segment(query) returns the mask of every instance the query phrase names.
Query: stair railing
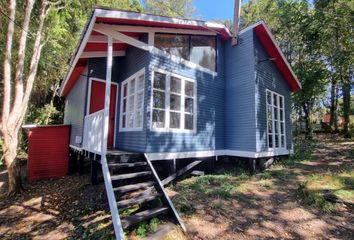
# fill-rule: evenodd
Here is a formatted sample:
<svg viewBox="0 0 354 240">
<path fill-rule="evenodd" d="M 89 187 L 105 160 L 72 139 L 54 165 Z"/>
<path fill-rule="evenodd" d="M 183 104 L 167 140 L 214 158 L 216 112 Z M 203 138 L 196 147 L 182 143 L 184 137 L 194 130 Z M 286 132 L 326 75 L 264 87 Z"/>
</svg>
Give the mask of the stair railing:
<svg viewBox="0 0 354 240">
<path fill-rule="evenodd" d="M 171 210 L 175 218 L 181 227 L 184 232 L 187 232 L 186 228 L 182 220 L 178 214 L 171 200 L 167 194 L 156 172 L 151 162 L 148 158 L 146 154 L 144 154 L 146 160 L 149 166 L 152 171 L 154 177 L 157 183 L 157 189 L 163 194 L 162 196 L 167 204 L 168 204 L 169 209 Z"/>
</svg>

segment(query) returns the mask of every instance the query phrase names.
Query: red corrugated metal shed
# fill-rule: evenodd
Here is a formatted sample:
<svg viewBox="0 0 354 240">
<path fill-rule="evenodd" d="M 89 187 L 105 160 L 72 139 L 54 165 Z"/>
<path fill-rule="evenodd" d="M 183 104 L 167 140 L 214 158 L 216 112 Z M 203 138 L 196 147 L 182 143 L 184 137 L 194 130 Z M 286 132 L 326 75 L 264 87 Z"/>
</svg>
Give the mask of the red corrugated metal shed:
<svg viewBox="0 0 354 240">
<path fill-rule="evenodd" d="M 28 138 L 29 145 L 28 152 L 27 176 L 30 181 L 60 177 L 66 175 L 68 171 L 69 142 L 70 126 L 66 125 L 54 125 L 50 126 L 39 126 L 29 127 Z"/>
</svg>

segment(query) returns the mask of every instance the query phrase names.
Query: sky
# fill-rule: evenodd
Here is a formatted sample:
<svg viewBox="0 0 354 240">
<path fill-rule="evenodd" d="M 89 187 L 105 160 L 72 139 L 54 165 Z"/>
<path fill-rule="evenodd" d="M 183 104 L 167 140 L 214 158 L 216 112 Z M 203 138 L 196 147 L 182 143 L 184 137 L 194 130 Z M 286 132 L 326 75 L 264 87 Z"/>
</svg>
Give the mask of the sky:
<svg viewBox="0 0 354 240">
<path fill-rule="evenodd" d="M 196 16 L 201 16 L 203 20 L 224 19 L 233 19 L 234 1 L 236 0 L 194 0 L 193 2 L 195 6 L 197 9 Z M 248 2 L 248 0 L 242 0 L 242 4 Z"/>
</svg>

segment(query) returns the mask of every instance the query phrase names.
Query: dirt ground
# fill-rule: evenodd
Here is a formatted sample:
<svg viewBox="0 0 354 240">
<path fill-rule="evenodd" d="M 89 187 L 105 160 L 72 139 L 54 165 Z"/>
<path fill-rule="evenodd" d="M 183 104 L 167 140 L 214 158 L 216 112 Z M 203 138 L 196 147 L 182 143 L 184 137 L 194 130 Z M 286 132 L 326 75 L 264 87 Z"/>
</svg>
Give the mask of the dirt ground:
<svg viewBox="0 0 354 240">
<path fill-rule="evenodd" d="M 275 165 L 265 172 L 251 177 L 240 175 L 227 174 L 220 177 L 221 181 L 231 180 L 230 185 L 220 185 L 222 191 L 216 187 L 221 182 L 215 182 L 211 176 L 208 182 L 198 182 L 197 177 L 189 178 L 180 181 L 169 188 L 169 192 L 188 229 L 188 235 L 184 236 L 177 230 L 168 234 L 165 239 L 319 239 L 354 239 L 354 209 L 343 203 L 335 204 L 335 210 L 328 212 L 324 212 L 317 208 L 306 204 L 297 198 L 296 194 L 300 183 L 313 179 L 318 174 L 353 172 L 354 166 L 354 159 L 353 155 L 354 141 L 345 140 L 337 136 L 327 135 L 318 135 L 315 140 L 316 145 L 311 159 L 306 161 L 299 161 L 295 164 L 289 165 Z M 25 191 L 19 196 L 0 199 L 0 239 L 113 239 L 112 228 L 103 184 L 96 186 L 91 186 L 87 175 L 73 175 L 58 179 L 24 184 Z M 5 169 L 0 168 L 0 192 L 5 192 L 7 178 Z M 199 189 L 199 184 L 212 184 L 206 189 Z M 354 190 L 354 185 L 348 185 L 349 193 Z M 350 176 L 349 183 L 353 183 L 354 179 Z M 219 192 L 211 192 L 212 188 Z"/>
</svg>

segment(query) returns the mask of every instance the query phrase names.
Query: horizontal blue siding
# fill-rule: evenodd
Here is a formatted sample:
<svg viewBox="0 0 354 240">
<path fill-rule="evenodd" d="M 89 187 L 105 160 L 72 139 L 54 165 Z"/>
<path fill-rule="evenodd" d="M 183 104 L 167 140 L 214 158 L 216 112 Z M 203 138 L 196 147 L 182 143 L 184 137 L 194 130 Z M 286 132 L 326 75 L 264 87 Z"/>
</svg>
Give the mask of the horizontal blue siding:
<svg viewBox="0 0 354 240">
<path fill-rule="evenodd" d="M 224 108 L 224 91 L 225 87 L 224 78 L 224 52 L 222 39 L 218 39 L 218 50 L 217 67 L 218 73 L 216 77 L 212 75 L 195 69 L 192 69 L 182 64 L 178 64 L 164 57 L 155 55 L 151 55 L 149 73 L 149 84 L 147 90 L 148 103 L 147 122 L 147 143 L 146 152 L 175 152 L 198 151 L 202 151 L 220 149 L 224 149 L 224 117 L 225 113 Z M 197 129 L 196 133 L 157 132 L 150 129 L 151 117 L 150 101 L 151 95 L 152 70 L 158 68 L 196 80 L 197 84 Z"/>
<path fill-rule="evenodd" d="M 253 31 L 247 31 L 240 36 L 238 45 L 234 46 L 231 46 L 231 41 L 225 42 L 225 82 L 226 80 L 225 103 L 226 112 L 225 119 L 225 149 L 239 151 L 250 151 L 254 152 L 256 148 L 255 97 L 254 56 Z"/>
<path fill-rule="evenodd" d="M 287 149 L 291 149 L 292 143 L 291 120 L 291 90 L 289 86 L 277 68 L 273 61 L 264 61 L 257 64 L 256 67 L 257 74 L 256 75 L 257 85 L 256 83 L 257 92 L 256 96 L 257 112 L 257 151 L 267 151 L 267 127 L 266 104 L 266 89 L 271 90 L 284 96 L 285 105 L 285 115 L 286 135 Z M 269 58 L 263 47 L 257 37 L 255 36 L 254 40 L 255 48 L 255 55 L 256 59 L 260 60 L 264 60 Z"/>
<path fill-rule="evenodd" d="M 64 124 L 71 124 L 70 139 L 70 144 L 77 147 L 81 147 L 81 143 L 75 143 L 76 137 L 82 137 L 83 133 L 83 123 L 85 114 L 86 102 L 87 80 L 86 73 L 87 75 L 87 69 L 85 69 L 71 90 L 66 97 L 65 107 L 64 114 Z"/>
</svg>

